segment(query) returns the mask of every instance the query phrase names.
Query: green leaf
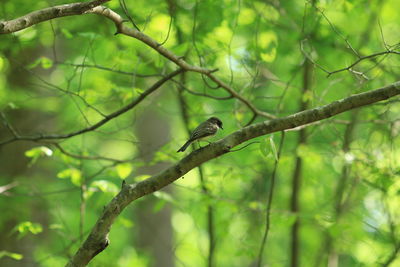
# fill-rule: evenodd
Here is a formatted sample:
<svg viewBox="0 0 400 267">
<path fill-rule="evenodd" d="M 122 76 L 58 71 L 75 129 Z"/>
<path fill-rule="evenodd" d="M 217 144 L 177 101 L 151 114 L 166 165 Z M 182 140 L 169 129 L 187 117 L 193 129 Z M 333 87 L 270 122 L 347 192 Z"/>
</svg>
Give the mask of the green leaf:
<svg viewBox="0 0 400 267">
<path fill-rule="evenodd" d="M 314 93 L 310 90 L 308 90 L 304 92 L 303 95 L 303 101 L 307 102 L 308 101 L 312 101 L 314 97 L 313 94 Z"/>
<path fill-rule="evenodd" d="M 70 31 L 64 28 L 61 29 L 62 34 L 66 37 L 64 38 L 71 39 L 73 38 L 73 36 Z"/>
<path fill-rule="evenodd" d="M 274 140 L 273 139 L 273 135 L 271 135 L 269 139 L 272 152 L 272 154 L 273 154 L 276 161 L 280 160 L 278 159 L 278 155 Z"/>
<path fill-rule="evenodd" d="M 137 95 L 141 95 L 144 91 L 143 89 L 136 87 L 135 86 L 134 91 Z"/>
<path fill-rule="evenodd" d="M 140 176 L 136 176 L 134 179 L 135 182 L 138 182 L 143 181 L 151 177 L 151 175 L 138 175 Z"/>
<path fill-rule="evenodd" d="M 245 114 L 243 112 L 235 111 L 234 116 L 235 114 L 235 119 L 238 121 L 242 121 L 244 117 Z"/>
<path fill-rule="evenodd" d="M 248 203 L 248 207 L 252 210 L 259 211 L 263 210 L 264 206 L 264 204 L 258 201 L 252 201 Z"/>
<path fill-rule="evenodd" d="M 52 67 L 53 65 L 53 61 L 50 59 L 46 57 L 42 57 L 41 60 L 41 65 L 43 69 L 48 69 Z"/>
<path fill-rule="evenodd" d="M 31 166 L 36 162 L 38 158 L 46 156 L 49 157 L 53 155 L 53 151 L 49 148 L 44 146 L 39 146 L 41 147 L 36 147 L 26 151 L 25 154 L 26 157 L 32 158 L 29 164 L 29 166 Z"/>
<path fill-rule="evenodd" d="M 40 223 L 33 223 L 29 221 L 24 221 L 15 226 L 12 232 L 18 232 L 18 239 L 22 238 L 23 237 L 29 233 L 31 233 L 35 235 L 40 233 L 44 230 L 43 229 Z"/>
<path fill-rule="evenodd" d="M 64 229 L 64 228 L 62 224 L 58 224 L 54 223 L 56 224 L 51 224 L 49 225 L 49 229 L 54 230 L 60 230 Z"/>
<path fill-rule="evenodd" d="M 9 257 L 15 260 L 19 260 L 23 259 L 23 255 L 18 253 L 9 252 L 9 251 L 2 250 L 1 252 L 0 250 L 0 259 L 4 257 Z"/>
<path fill-rule="evenodd" d="M 83 178 L 82 180 L 82 175 L 81 171 L 75 168 L 70 168 L 62 171 L 57 174 L 57 177 L 61 179 L 67 179 L 69 178 L 74 185 L 79 186 L 81 185 Z"/>
<path fill-rule="evenodd" d="M 121 179 L 124 179 L 129 176 L 133 169 L 131 164 L 129 163 L 124 163 L 116 166 L 116 170 L 118 175 Z"/>
<path fill-rule="evenodd" d="M 14 104 L 16 103 L 10 102 L 7 104 L 8 107 L 14 110 L 18 109 L 19 108 L 18 105 Z"/>
<path fill-rule="evenodd" d="M 108 193 L 115 193 L 119 191 L 118 187 L 113 183 L 109 181 L 105 180 L 98 180 L 91 183 L 90 187 L 94 188 L 98 188 L 100 191 Z"/>
<path fill-rule="evenodd" d="M 53 65 L 53 61 L 49 58 L 45 57 L 41 57 L 37 59 L 32 63 L 27 66 L 28 69 L 32 69 L 36 67 L 40 64 L 43 69 L 48 69 L 52 67 Z"/>
<path fill-rule="evenodd" d="M 36 59 L 33 63 L 32 63 L 27 66 L 28 69 L 32 69 L 39 65 L 41 62 L 41 58 Z"/>
<path fill-rule="evenodd" d="M 33 158 L 35 157 L 46 156 L 51 156 L 53 153 L 53 151 L 47 147 L 43 146 L 39 146 L 41 147 L 36 147 L 29 150 L 25 152 L 25 156 Z"/>
</svg>

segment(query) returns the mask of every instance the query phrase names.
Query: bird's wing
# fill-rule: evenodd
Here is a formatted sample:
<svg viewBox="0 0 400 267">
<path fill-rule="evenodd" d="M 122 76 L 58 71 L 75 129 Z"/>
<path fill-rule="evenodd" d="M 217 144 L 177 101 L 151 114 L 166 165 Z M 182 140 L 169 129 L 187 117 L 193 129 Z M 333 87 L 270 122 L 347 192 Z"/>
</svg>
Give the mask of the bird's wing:
<svg viewBox="0 0 400 267">
<path fill-rule="evenodd" d="M 213 135 L 216 133 L 217 129 L 211 124 L 207 122 L 203 122 L 193 131 L 190 137 L 190 140 L 197 140 L 197 139 L 212 135 Z"/>
<path fill-rule="evenodd" d="M 203 122 L 195 129 L 190 137 L 190 140 L 194 140 L 193 141 L 207 136 L 215 134 L 217 131 L 217 129 L 211 124 L 207 122 Z"/>
</svg>

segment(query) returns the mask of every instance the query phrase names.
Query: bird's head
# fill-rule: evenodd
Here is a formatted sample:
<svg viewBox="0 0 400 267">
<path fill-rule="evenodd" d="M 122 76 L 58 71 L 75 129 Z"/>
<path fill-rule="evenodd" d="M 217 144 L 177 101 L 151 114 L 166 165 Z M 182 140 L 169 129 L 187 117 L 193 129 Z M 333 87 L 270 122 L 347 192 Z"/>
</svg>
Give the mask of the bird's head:
<svg viewBox="0 0 400 267">
<path fill-rule="evenodd" d="M 212 117 L 208 119 L 209 122 L 217 125 L 219 127 L 217 128 L 223 129 L 223 124 L 221 120 L 216 117 Z"/>
</svg>

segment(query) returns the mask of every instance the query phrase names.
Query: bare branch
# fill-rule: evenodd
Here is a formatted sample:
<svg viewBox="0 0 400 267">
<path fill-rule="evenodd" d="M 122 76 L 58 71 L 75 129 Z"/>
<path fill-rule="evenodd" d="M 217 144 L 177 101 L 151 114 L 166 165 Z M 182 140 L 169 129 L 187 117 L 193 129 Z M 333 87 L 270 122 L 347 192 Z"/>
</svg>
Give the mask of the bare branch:
<svg viewBox="0 0 400 267">
<path fill-rule="evenodd" d="M 344 68 L 339 69 L 334 71 L 328 72 L 328 77 L 336 73 L 348 70 L 354 71 L 352 70 L 351 69 L 362 61 L 368 59 L 374 58 L 378 56 L 390 54 L 395 54 L 400 55 L 400 52 L 395 51 L 391 50 L 389 50 L 385 51 L 376 53 L 366 56 L 361 57 L 354 62 L 350 65 Z"/>
<path fill-rule="evenodd" d="M 4 113 L 2 112 L 0 112 L 0 115 L 3 121 L 3 123 L 6 127 L 11 133 L 15 138 L 18 135 L 17 132 L 14 128 L 8 121 Z"/>
<path fill-rule="evenodd" d="M 111 0 L 96 0 L 89 2 L 82 2 L 67 4 L 51 7 L 36 11 L 30 13 L 26 15 L 13 20 L 0 22 L 0 34 L 6 34 L 16 32 L 42 22 L 45 21 L 66 16 L 76 15 L 80 15 L 95 7 L 110 1 Z"/>
<path fill-rule="evenodd" d="M 19 185 L 18 182 L 14 181 L 14 182 L 1 186 L 0 187 L 0 196 L 1 194 L 5 195 L 9 195 L 8 191 L 13 188 Z"/>
<path fill-rule="evenodd" d="M 121 16 L 112 10 L 102 6 L 99 6 L 92 9 L 88 12 L 104 16 L 108 18 L 114 22 L 117 28 L 117 33 L 126 35 L 137 39 L 141 41 L 147 45 L 151 47 L 163 56 L 176 64 L 187 71 L 197 72 L 203 74 L 209 78 L 214 82 L 220 87 L 227 91 L 234 97 L 243 103 L 254 113 L 260 116 L 271 119 L 276 118 L 276 116 L 260 110 L 255 107 L 252 103 L 243 97 L 232 88 L 212 74 L 215 70 L 210 70 L 205 68 L 194 66 L 187 63 L 183 58 L 176 55 L 169 50 L 165 48 L 155 40 L 141 32 L 135 29 L 127 27 L 123 25 L 123 20 Z"/>
<path fill-rule="evenodd" d="M 110 114 L 105 116 L 105 118 L 90 126 L 77 131 L 72 132 L 65 134 L 58 134 L 60 135 L 55 134 L 34 136 L 15 136 L 7 141 L 0 142 L 0 146 L 14 142 L 20 140 L 31 141 L 35 141 L 55 139 L 64 139 L 79 135 L 88 132 L 92 131 L 100 127 L 109 121 L 125 113 L 133 108 L 140 103 L 149 95 L 155 91 L 159 88 L 166 82 L 176 76 L 185 71 L 182 69 L 178 69 L 158 81 L 145 91 L 142 94 L 127 105 Z"/>
<path fill-rule="evenodd" d="M 233 98 L 233 96 L 231 95 L 223 97 L 219 97 L 211 95 L 204 93 L 199 93 L 194 91 L 190 89 L 186 86 L 180 82 L 174 79 L 171 80 L 176 83 L 182 90 L 186 91 L 191 94 L 194 95 L 206 97 L 217 100 L 228 100 Z"/>
<path fill-rule="evenodd" d="M 139 74 L 132 72 L 124 71 L 120 70 L 116 70 L 112 68 L 107 67 L 98 65 L 96 64 L 78 64 L 63 62 L 58 61 L 53 64 L 65 65 L 82 68 L 92 68 L 110 72 L 123 75 L 134 76 L 143 78 L 152 77 L 162 77 L 162 75 L 160 74 Z"/>
<path fill-rule="evenodd" d="M 390 98 L 400 94 L 400 81 L 392 84 L 382 88 L 354 95 L 331 103 L 327 105 L 307 110 L 285 117 L 255 124 L 249 126 L 241 129 L 214 143 L 192 152 L 174 165 L 170 167 L 158 174 L 138 183 L 132 184 L 124 184 L 121 190 L 111 201 L 105 208 L 102 214 L 97 221 L 90 234 L 74 256 L 66 266 L 72 267 L 84 266 L 99 253 L 109 245 L 108 234 L 112 225 L 123 209 L 133 201 L 141 197 L 152 193 L 170 184 L 191 170 L 210 160 L 220 156 L 231 151 L 231 149 L 248 140 L 264 135 L 292 128 L 331 117 L 344 112 L 350 110 Z"/>
<path fill-rule="evenodd" d="M 360 57 L 359 53 L 353 48 L 353 47 L 350 43 L 348 39 L 341 34 L 338 30 L 332 23 L 325 14 L 322 9 L 318 8 L 317 6 L 313 5 L 314 8 L 321 13 L 321 14 L 325 19 L 336 34 L 344 40 L 347 45 L 347 49 L 348 47 L 359 59 Z"/>
<path fill-rule="evenodd" d="M 74 154 L 64 149 L 59 143 L 53 142 L 46 142 L 46 144 L 48 144 L 52 145 L 58 149 L 61 153 L 72 158 L 74 158 L 84 160 L 94 160 L 109 161 L 117 163 L 122 163 L 130 161 L 131 160 L 123 160 L 115 159 L 107 157 L 99 156 L 89 156 Z"/>
</svg>

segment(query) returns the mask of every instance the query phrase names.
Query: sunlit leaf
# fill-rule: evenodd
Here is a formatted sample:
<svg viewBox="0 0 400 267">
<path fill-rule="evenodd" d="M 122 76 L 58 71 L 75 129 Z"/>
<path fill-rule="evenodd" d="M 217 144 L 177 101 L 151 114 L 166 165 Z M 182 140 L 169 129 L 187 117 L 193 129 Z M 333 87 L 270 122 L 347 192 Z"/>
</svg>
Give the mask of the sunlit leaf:
<svg viewBox="0 0 400 267">
<path fill-rule="evenodd" d="M 63 179 L 70 179 L 73 184 L 77 186 L 80 186 L 82 182 L 82 175 L 81 171 L 75 168 L 70 168 L 62 171 L 57 174 L 57 177 Z"/>
<path fill-rule="evenodd" d="M 6 105 L 9 105 L 7 106 L 14 110 L 19 108 L 18 105 L 14 104 L 16 103 L 10 102 Z"/>
<path fill-rule="evenodd" d="M 49 157 L 53 155 L 53 151 L 47 147 L 43 146 L 39 146 L 41 147 L 36 147 L 26 151 L 25 154 L 25 156 L 31 158 L 30 165 L 30 166 L 34 164 L 37 160 L 38 158 L 46 156 Z"/>
<path fill-rule="evenodd" d="M 119 191 L 119 188 L 113 183 L 109 181 L 105 180 L 97 180 L 93 182 L 92 182 L 90 186 L 90 187 L 97 188 L 102 192 L 115 193 Z"/>
<path fill-rule="evenodd" d="M 54 223 L 56 224 L 51 224 L 49 225 L 49 229 L 54 230 L 59 230 L 64 229 L 63 225 L 59 224 L 58 224 Z"/>
<path fill-rule="evenodd" d="M 26 67 L 29 69 L 30 69 L 34 68 L 40 64 L 41 64 L 41 60 L 43 59 L 39 58 L 37 59 Z"/>
<path fill-rule="evenodd" d="M 151 175 L 138 175 L 140 176 L 136 176 L 134 179 L 135 182 L 138 182 L 143 181 L 151 177 Z"/>
<path fill-rule="evenodd" d="M 14 227 L 13 232 L 17 232 L 18 234 L 18 239 L 19 239 L 25 236 L 30 233 L 35 235 L 41 233 L 43 230 L 42 225 L 38 223 L 34 223 L 29 221 L 25 221 L 20 223 Z"/>
<path fill-rule="evenodd" d="M 265 205 L 264 206 L 261 202 L 255 201 L 250 201 L 248 205 L 250 209 L 255 210 L 261 210 L 263 209 Z"/>
<path fill-rule="evenodd" d="M 121 179 L 124 179 L 129 176 L 133 169 L 132 165 L 129 163 L 122 163 L 124 164 L 119 164 L 116 166 L 116 170 L 118 175 Z"/>
<path fill-rule="evenodd" d="M 1 252 L 0 250 L 0 259 L 4 257 L 9 257 L 15 260 L 19 260 L 23 259 L 23 255 L 18 253 L 9 252 L 9 251 L 2 250 Z"/>
<path fill-rule="evenodd" d="M 53 65 L 53 61 L 50 59 L 46 57 L 42 57 L 41 60 L 41 65 L 43 69 L 48 69 L 52 67 Z"/>
</svg>

